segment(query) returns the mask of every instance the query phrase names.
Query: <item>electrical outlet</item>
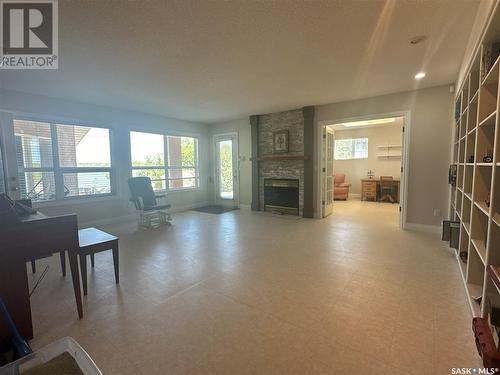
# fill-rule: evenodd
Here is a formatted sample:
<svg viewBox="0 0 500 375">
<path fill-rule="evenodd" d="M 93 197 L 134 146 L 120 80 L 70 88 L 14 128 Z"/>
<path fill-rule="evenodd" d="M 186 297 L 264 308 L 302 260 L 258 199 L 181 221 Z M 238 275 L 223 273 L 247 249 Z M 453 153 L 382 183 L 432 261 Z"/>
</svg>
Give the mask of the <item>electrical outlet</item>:
<svg viewBox="0 0 500 375">
<path fill-rule="evenodd" d="M 434 218 L 435 217 L 440 217 L 441 215 L 441 210 L 436 208 L 433 211 Z"/>
</svg>

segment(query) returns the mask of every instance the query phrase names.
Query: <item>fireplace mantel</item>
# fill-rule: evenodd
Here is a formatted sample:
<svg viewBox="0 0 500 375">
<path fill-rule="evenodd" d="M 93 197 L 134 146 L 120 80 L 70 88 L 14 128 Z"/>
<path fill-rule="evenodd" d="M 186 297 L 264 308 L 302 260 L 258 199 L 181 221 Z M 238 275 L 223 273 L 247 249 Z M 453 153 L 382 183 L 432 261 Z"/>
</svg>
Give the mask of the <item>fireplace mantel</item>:
<svg viewBox="0 0 500 375">
<path fill-rule="evenodd" d="M 297 160 L 308 160 L 310 156 L 304 155 L 265 155 L 258 157 L 254 158 L 250 158 L 251 161 L 276 161 Z"/>
</svg>

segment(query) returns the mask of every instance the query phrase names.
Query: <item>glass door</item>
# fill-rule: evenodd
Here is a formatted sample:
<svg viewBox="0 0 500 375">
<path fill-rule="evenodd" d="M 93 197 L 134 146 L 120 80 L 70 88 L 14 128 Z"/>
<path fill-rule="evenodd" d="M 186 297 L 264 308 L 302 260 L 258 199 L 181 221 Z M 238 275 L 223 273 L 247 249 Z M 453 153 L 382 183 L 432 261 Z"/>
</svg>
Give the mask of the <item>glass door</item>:
<svg viewBox="0 0 500 375">
<path fill-rule="evenodd" d="M 214 137 L 215 153 L 215 160 L 216 164 L 215 169 L 216 204 L 236 206 L 238 205 L 238 194 L 239 190 L 238 173 L 238 163 L 237 140 L 237 136 L 232 134 L 230 135 L 218 135 Z"/>
</svg>

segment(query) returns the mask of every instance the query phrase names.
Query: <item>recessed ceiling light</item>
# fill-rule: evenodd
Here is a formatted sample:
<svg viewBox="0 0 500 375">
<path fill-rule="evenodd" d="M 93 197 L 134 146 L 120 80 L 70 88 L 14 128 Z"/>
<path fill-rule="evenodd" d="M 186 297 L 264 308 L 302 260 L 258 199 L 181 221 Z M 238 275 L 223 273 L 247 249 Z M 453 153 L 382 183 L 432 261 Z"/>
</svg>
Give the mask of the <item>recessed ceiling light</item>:
<svg viewBox="0 0 500 375">
<path fill-rule="evenodd" d="M 420 72 L 416 74 L 415 77 L 416 80 L 420 80 L 424 78 L 426 75 L 426 73 L 424 72 Z"/>
<path fill-rule="evenodd" d="M 428 36 L 424 35 L 419 35 L 410 39 L 410 44 L 415 45 L 420 43 L 428 39 Z"/>
<path fill-rule="evenodd" d="M 395 122 L 396 118 L 382 118 L 384 119 L 367 120 L 352 122 L 342 123 L 341 125 L 345 126 L 346 127 L 351 127 L 362 126 L 373 125 L 390 123 Z"/>
</svg>

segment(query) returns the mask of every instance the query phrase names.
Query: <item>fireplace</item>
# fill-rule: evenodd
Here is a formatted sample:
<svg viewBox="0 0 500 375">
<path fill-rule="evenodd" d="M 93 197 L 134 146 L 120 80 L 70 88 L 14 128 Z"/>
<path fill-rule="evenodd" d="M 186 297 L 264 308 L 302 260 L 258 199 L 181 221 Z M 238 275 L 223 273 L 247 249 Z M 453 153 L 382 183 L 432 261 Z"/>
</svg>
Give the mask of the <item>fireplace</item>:
<svg viewBox="0 0 500 375">
<path fill-rule="evenodd" d="M 282 179 L 264 178 L 264 210 L 267 211 L 283 213 L 284 214 L 299 215 L 299 179 Z"/>
</svg>

